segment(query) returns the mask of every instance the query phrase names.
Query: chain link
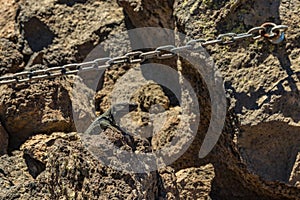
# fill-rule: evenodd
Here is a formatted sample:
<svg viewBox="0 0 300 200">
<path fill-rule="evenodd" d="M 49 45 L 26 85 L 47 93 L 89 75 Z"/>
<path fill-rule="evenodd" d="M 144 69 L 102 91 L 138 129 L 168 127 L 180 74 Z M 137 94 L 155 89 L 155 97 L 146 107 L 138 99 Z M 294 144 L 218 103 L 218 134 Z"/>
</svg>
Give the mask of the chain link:
<svg viewBox="0 0 300 200">
<path fill-rule="evenodd" d="M 80 72 L 93 70 L 104 69 L 114 65 L 121 64 L 132 64 L 141 63 L 149 59 L 157 58 L 158 59 L 168 59 L 173 57 L 177 54 L 183 51 L 190 50 L 195 50 L 200 47 L 205 47 L 211 45 L 226 45 L 231 44 L 239 40 L 250 39 L 257 40 L 263 38 L 268 39 L 271 43 L 278 44 L 284 40 L 284 34 L 288 27 L 289 26 L 283 25 L 277 25 L 273 23 L 267 22 L 258 27 L 251 28 L 250 30 L 244 33 L 237 34 L 235 33 L 227 33 L 218 35 L 216 39 L 210 40 L 202 39 L 197 39 L 188 41 L 185 45 L 176 47 L 177 46 L 171 45 L 161 46 L 152 51 L 143 52 L 139 51 L 128 52 L 123 56 L 111 58 L 109 57 L 96 59 L 92 61 L 80 63 L 69 64 L 62 66 L 58 67 L 54 67 L 46 69 L 33 71 L 27 71 L 16 73 L 12 75 L 0 77 L 0 85 L 6 84 L 27 82 L 48 78 L 52 78 L 65 75 L 75 75 Z"/>
</svg>

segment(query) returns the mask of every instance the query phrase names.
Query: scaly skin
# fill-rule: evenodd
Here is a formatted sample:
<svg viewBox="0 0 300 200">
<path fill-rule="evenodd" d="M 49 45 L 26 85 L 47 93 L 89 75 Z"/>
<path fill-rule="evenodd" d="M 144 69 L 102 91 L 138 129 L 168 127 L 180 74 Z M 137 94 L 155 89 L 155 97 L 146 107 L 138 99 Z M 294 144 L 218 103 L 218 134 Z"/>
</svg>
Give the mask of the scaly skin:
<svg viewBox="0 0 300 200">
<path fill-rule="evenodd" d="M 95 119 L 85 132 L 86 134 L 95 135 L 100 134 L 101 131 L 106 129 L 109 128 L 113 130 L 118 132 L 122 132 L 118 125 L 116 123 L 114 116 L 118 116 L 117 115 L 120 117 L 125 114 L 134 110 L 137 108 L 137 104 L 121 103 L 123 104 L 118 104 L 114 105 L 110 108 L 104 113 Z"/>
</svg>

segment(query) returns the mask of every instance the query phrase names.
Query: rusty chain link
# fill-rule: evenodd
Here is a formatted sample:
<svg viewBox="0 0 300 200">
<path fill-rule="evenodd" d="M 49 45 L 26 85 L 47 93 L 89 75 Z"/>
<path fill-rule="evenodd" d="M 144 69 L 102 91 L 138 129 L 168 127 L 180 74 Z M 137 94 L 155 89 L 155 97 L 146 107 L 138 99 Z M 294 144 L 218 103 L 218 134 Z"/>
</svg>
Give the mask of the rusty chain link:
<svg viewBox="0 0 300 200">
<path fill-rule="evenodd" d="M 119 64 L 132 64 L 141 63 L 149 59 L 155 58 L 160 59 L 167 59 L 173 57 L 181 51 L 190 50 L 196 49 L 196 46 L 205 47 L 211 45 L 227 45 L 243 39 L 251 39 L 255 40 L 259 39 L 264 38 L 268 40 L 274 44 L 278 44 L 284 40 L 284 34 L 288 27 L 289 26 L 283 25 L 277 25 L 273 23 L 267 22 L 258 27 L 251 28 L 250 30 L 244 33 L 236 34 L 238 33 L 227 33 L 218 35 L 216 39 L 211 40 L 201 39 L 197 39 L 188 41 L 184 46 L 179 46 L 169 45 L 157 47 L 155 50 L 146 52 L 138 51 L 129 52 L 123 56 L 111 58 L 109 57 L 96 59 L 92 61 L 80 63 L 69 64 L 58 67 L 54 67 L 46 69 L 33 71 L 27 71 L 16 73 L 12 75 L 0 77 L 0 85 L 6 84 L 28 82 L 30 81 L 56 77 L 66 75 L 76 75 L 80 71 L 86 71 L 98 69 L 105 69 L 111 66 Z"/>
</svg>

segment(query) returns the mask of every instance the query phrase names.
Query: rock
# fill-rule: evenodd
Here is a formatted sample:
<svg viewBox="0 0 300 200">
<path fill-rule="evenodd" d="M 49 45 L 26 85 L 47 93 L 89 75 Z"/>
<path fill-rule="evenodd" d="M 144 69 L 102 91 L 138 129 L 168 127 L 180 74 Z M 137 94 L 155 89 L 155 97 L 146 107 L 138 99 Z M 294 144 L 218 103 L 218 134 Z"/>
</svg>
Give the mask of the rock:
<svg viewBox="0 0 300 200">
<path fill-rule="evenodd" d="M 2 38 L 0 38 L 0 75 L 3 75 L 7 73 L 15 73 L 20 71 L 24 69 L 23 60 L 23 55 L 17 50 L 19 50 L 17 45 L 14 43 L 6 39 Z"/>
<path fill-rule="evenodd" d="M 262 124 L 255 126 L 247 126 L 243 127 L 241 134 L 239 137 L 238 144 L 239 145 L 241 154 L 245 160 L 249 169 L 255 171 L 258 175 L 266 180 L 276 180 L 288 183 L 289 182 L 290 174 L 295 163 L 296 156 L 300 150 L 299 141 L 299 126 L 298 128 L 290 126 L 283 122 L 270 122 L 268 123 Z M 285 131 L 281 132 L 283 128 Z"/>
<path fill-rule="evenodd" d="M 8 135 L 6 131 L 0 122 L 0 148 L 1 146 L 0 151 L 0 156 L 7 153 L 8 145 Z"/>
<path fill-rule="evenodd" d="M 231 106 L 238 117 L 240 132 L 236 136 L 236 154 L 241 156 L 241 161 L 236 158 L 228 157 L 223 154 L 224 150 L 219 149 L 219 152 L 215 152 L 217 157 L 221 156 L 225 160 L 235 162 L 229 166 L 237 166 L 244 162 L 243 167 L 225 172 L 224 169 L 229 169 L 219 162 L 213 163 L 216 171 L 215 188 L 224 188 L 223 192 L 217 189 L 212 191 L 212 198 L 231 199 L 247 198 L 244 194 L 255 200 L 255 193 L 259 194 L 260 199 L 298 198 L 296 188 L 291 189 L 287 183 L 294 163 L 294 159 L 299 151 L 299 123 L 297 115 L 300 106 L 294 100 L 298 99 L 299 81 L 299 71 L 300 67 L 296 57 L 292 56 L 298 51 L 293 44 L 299 43 L 298 36 L 297 22 L 291 20 L 290 16 L 296 12 L 293 6 L 298 6 L 298 1 L 280 2 L 269 1 L 263 2 L 254 0 L 249 4 L 242 1 L 226 2 L 196 1 L 175 1 L 174 10 L 179 29 L 189 36 L 199 38 L 214 38 L 220 34 L 230 32 L 244 32 L 255 26 L 259 26 L 266 21 L 272 21 L 276 23 L 289 25 L 286 41 L 279 45 L 273 45 L 265 40 L 256 41 L 246 40 L 224 47 L 216 45 L 206 48 L 214 59 L 224 78 L 226 88 L 232 92 Z M 275 193 L 274 187 L 276 181 L 281 181 L 281 191 L 286 195 Z M 234 188 L 229 185 L 237 185 L 246 181 L 247 188 L 241 186 Z M 236 183 L 226 177 L 237 177 Z M 256 180 L 255 176 L 259 176 L 261 181 Z M 232 175 L 240 170 L 239 175 Z M 249 183 L 249 178 L 256 182 Z M 289 197 L 289 193 L 297 194 Z M 266 9 L 272 10 L 272 15 Z M 222 176 L 221 173 L 230 175 Z M 231 194 L 226 194 L 229 190 Z"/>
<path fill-rule="evenodd" d="M 64 133 L 54 133 L 50 136 L 46 135 L 38 135 L 27 141 L 23 144 L 21 154 L 27 155 L 21 161 L 21 163 L 27 163 L 28 168 L 32 170 L 37 168 L 37 163 L 44 165 L 45 167 L 37 176 L 14 186 L 10 187 L 5 194 L 1 193 L 3 199 L 9 199 L 18 198 L 23 199 L 31 199 L 33 195 L 37 199 L 73 198 L 78 199 L 86 198 L 91 199 L 110 199 L 114 198 L 123 199 L 153 199 L 157 196 L 156 181 L 156 172 L 145 174 L 132 174 L 114 170 L 103 165 L 83 147 L 77 134 L 73 133 L 66 134 Z M 17 174 L 22 172 L 16 167 Z M 12 157 L 15 161 L 17 157 Z M 0 169 L 4 169 L 2 165 Z"/>
<path fill-rule="evenodd" d="M 19 33 L 15 26 L 15 20 L 17 16 L 19 7 L 18 1 L 16 0 L 11 0 L 13 1 L 7 0 L 1 0 L 0 3 L 1 4 L 0 11 L 0 15 L 2 16 L 0 20 L 0 28 L 1 26 L 0 34 L 0 38 L 4 38 L 9 39 L 16 40 L 16 39 L 19 35 Z"/>
<path fill-rule="evenodd" d="M 132 26 L 137 27 L 161 27 L 166 28 L 173 29 L 175 21 L 172 12 L 172 5 L 173 1 L 164 0 L 160 1 L 156 0 L 152 1 L 136 0 L 118 0 L 118 2 L 124 9 L 128 17 L 127 23 Z"/>
<path fill-rule="evenodd" d="M 149 84 L 142 87 L 137 91 L 136 90 L 136 94 L 133 94 L 132 101 L 136 102 L 140 104 L 140 108 L 141 110 L 149 112 L 151 109 L 151 105 L 152 106 L 157 106 L 164 110 L 169 109 L 170 101 L 170 100 L 167 95 L 163 90 L 164 88 L 161 86 L 157 84 L 153 83 L 149 83 Z M 171 96 L 171 94 L 168 95 Z M 154 108 L 152 108 L 152 109 L 156 109 Z"/>
<path fill-rule="evenodd" d="M 289 182 L 289 183 L 298 187 L 300 186 L 300 153 L 298 153 L 298 155 L 296 157 L 293 168 L 290 175 Z"/>
<path fill-rule="evenodd" d="M 35 84 L 19 84 L 12 87 L 2 86 L 0 105 L 0 114 L 7 131 L 10 136 L 10 145 L 9 149 L 11 150 L 17 148 L 31 136 L 38 133 L 50 133 L 54 131 L 64 131 L 68 132 L 73 130 L 74 128 L 71 117 L 72 113 L 70 97 L 69 96 L 69 92 L 71 88 L 70 83 L 63 81 L 46 80 Z"/>
<path fill-rule="evenodd" d="M 160 191 L 160 198 L 163 199 L 179 199 L 179 192 L 178 187 L 176 182 L 177 180 L 176 174 L 174 169 L 168 166 L 167 167 L 159 169 L 158 172 L 160 176 L 160 183 L 159 187 Z"/>
<path fill-rule="evenodd" d="M 33 17 L 26 21 L 25 21 L 23 25 L 24 30 L 24 38 L 27 42 L 29 46 L 29 47 L 33 52 L 37 52 L 43 50 L 43 49 L 48 47 L 53 42 L 55 35 L 44 22 L 40 21 L 37 17 Z"/>
<path fill-rule="evenodd" d="M 176 172 L 177 182 L 178 187 L 180 195 L 180 198 L 195 199 L 201 199 L 205 200 L 210 199 L 209 195 L 211 191 L 212 182 L 214 177 L 214 169 L 212 164 L 209 164 L 202 167 L 196 168 L 187 168 Z"/>
<path fill-rule="evenodd" d="M 238 199 L 299 199 L 299 124 L 299 56 L 299 25 L 298 15 L 299 2 L 295 0 L 271 1 L 250 0 L 224 1 L 177 0 L 173 1 L 133 0 L 121 0 L 117 1 L 75 0 L 12 1 L 0 0 L 0 15 L 5 17 L 0 19 L 0 60 L 1 74 L 15 73 L 24 70 L 41 69 L 108 56 L 120 56 L 127 52 L 139 42 L 147 45 L 162 41 L 167 44 L 175 38 L 171 34 L 167 39 L 155 34 L 157 41 L 133 40 L 132 35 L 122 32 L 131 28 L 152 26 L 175 29 L 191 38 L 215 38 L 220 34 L 230 32 L 244 32 L 267 21 L 289 25 L 285 41 L 279 45 L 270 44 L 267 40 L 242 40 L 235 44 L 223 46 L 218 45 L 207 47 L 207 51 L 214 60 L 224 79 L 226 90 L 230 90 L 228 110 L 222 133 L 213 150 L 203 159 L 199 159 L 199 151 L 204 139 L 212 116 L 212 107 L 207 84 L 190 63 L 183 60 L 170 59 L 162 60 L 152 59 L 148 61 L 167 65 L 186 78 L 196 92 L 196 98 L 188 98 L 188 105 L 193 105 L 198 98 L 200 117 L 200 123 L 195 122 L 198 129 L 191 144 L 181 137 L 174 141 L 175 132 L 181 119 L 189 119 L 183 114 L 183 106 L 162 86 L 152 83 L 141 88 L 131 100 L 137 101 L 140 107 L 138 111 L 130 113 L 123 122 L 131 125 L 127 134 L 108 129 L 102 133 L 120 150 L 150 152 L 170 147 L 164 154 L 172 156 L 179 152 L 178 157 L 167 166 L 161 167 L 158 171 L 136 174 L 118 171 L 111 166 L 99 162 L 84 145 L 92 145 L 80 142 L 77 133 L 61 133 L 75 131 L 76 126 L 73 120 L 72 106 L 77 106 L 75 113 L 93 119 L 95 111 L 102 113 L 107 110 L 112 102 L 111 94 L 121 78 L 131 69 L 140 65 L 117 65 L 105 70 L 103 77 L 99 77 L 100 83 L 86 82 L 94 87 L 94 91 L 82 89 L 72 93 L 75 81 L 71 78 L 59 78 L 12 85 L 0 86 L 0 119 L 9 136 L 8 153 L 0 157 L 0 199 L 174 199 L 185 198 Z M 99 152 L 108 157 L 109 164 L 115 163 L 121 165 L 115 157 L 104 153 L 112 153 L 107 145 Z M 154 114 L 159 116 L 157 121 L 167 119 L 163 126 L 151 126 L 151 118 Z M 94 94 L 82 98 L 79 93 L 92 92 L 96 93 L 95 102 L 91 100 Z M 152 104 L 160 104 L 163 109 L 151 109 Z M 91 121 L 81 121 L 80 127 L 86 127 Z M 213 67 L 204 69 L 211 73 L 217 73 Z M 153 129 L 160 130 L 154 136 L 147 133 L 153 133 Z M 131 167 L 131 160 L 126 163 L 125 167 Z M 73 105 L 70 100 L 75 97 L 77 101 Z M 196 54 L 195 58 L 199 61 L 202 57 Z M 186 143 L 186 148 L 177 148 Z M 189 131 L 182 131 L 180 137 Z M 126 79 L 129 85 L 131 79 Z M 80 105 L 81 100 L 86 103 Z M 190 128 L 188 122 L 185 127 Z"/>
<path fill-rule="evenodd" d="M 0 157 L 0 187 L 1 187 L 0 194 L 0 199 L 4 199 L 5 193 L 12 189 L 12 188 L 17 187 L 25 183 L 27 183 L 33 180 L 33 178 L 30 174 L 26 163 L 23 157 L 23 152 L 19 151 L 14 151 L 12 155 L 7 155 L 7 154 Z"/>
<path fill-rule="evenodd" d="M 35 52 L 43 51 L 44 55 L 43 54 L 42 64 L 49 66 L 56 66 L 72 62 L 82 62 L 91 50 L 96 47 L 96 45 L 100 43 L 112 32 L 114 28 L 121 24 L 123 20 L 121 9 L 115 4 L 102 1 L 89 1 L 89 3 L 83 3 L 86 1 L 61 1 L 51 0 L 49 1 L 40 1 L 38 2 L 30 1 L 26 3 L 20 2 L 22 8 L 18 17 L 20 27 L 24 44 L 23 53 L 30 56 Z M 35 31 L 31 31 L 33 26 L 38 27 Z"/>
<path fill-rule="evenodd" d="M 77 3 L 84 3 L 88 0 L 73 0 L 69 1 L 65 0 L 57 0 L 57 3 L 61 4 L 65 4 L 69 6 L 72 6 Z"/>
<path fill-rule="evenodd" d="M 121 14 L 121 10 L 115 3 L 113 7 L 109 3 L 94 1 L 88 4 L 76 4 L 72 8 L 64 4 L 56 4 L 55 1 L 43 1 L 39 2 L 29 1 L 28 2 L 20 1 L 18 4 L 21 8 L 15 25 L 21 30 L 21 36 L 16 44 L 1 38 L 1 41 L 6 48 L 0 49 L 0 54 L 3 58 L 0 62 L 2 73 L 21 71 L 24 68 L 23 61 L 26 66 L 26 70 L 41 69 L 55 65 L 55 66 L 73 62 L 81 62 L 93 48 L 102 41 L 112 31 L 114 26 L 121 24 L 123 19 Z M 54 131 L 74 131 L 75 127 L 72 120 L 71 93 L 71 81 L 52 80 L 44 82 L 33 82 L 30 85 L 22 84 L 15 87 L 8 87 L 4 86 L 1 90 L 0 116 L 8 132 L 12 136 L 10 139 L 11 149 L 18 148 L 18 146 L 32 135 L 39 133 L 50 133 Z M 46 15 L 50 17 L 42 18 Z"/>
</svg>

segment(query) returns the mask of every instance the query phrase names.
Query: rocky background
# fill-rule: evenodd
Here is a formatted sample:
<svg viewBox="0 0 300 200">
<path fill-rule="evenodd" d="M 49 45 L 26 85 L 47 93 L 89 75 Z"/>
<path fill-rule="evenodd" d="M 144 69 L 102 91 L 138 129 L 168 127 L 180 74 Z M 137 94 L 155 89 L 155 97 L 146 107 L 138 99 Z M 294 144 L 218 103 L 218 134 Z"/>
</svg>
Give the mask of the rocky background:
<svg viewBox="0 0 300 200">
<path fill-rule="evenodd" d="M 190 81 L 198 94 L 201 116 L 199 129 L 194 141 L 186 152 L 173 164 L 154 172 L 142 174 L 133 174 L 115 170 L 102 164 L 85 148 L 76 132 L 72 111 L 72 85 L 75 80 L 71 77 L 63 77 L 35 82 L 0 86 L 0 199 L 217 199 L 267 199 L 300 199 L 300 105 L 299 101 L 300 73 L 300 32 L 299 21 L 300 2 L 296 0 L 126 0 L 111 1 L 90 0 L 0 0 L 0 74 L 4 75 L 25 70 L 48 68 L 76 62 L 82 62 L 93 48 L 100 44 L 111 50 L 112 57 L 122 49 L 123 37 L 114 39 L 121 44 L 117 47 L 110 46 L 106 39 L 125 30 L 138 27 L 162 27 L 177 30 L 193 38 L 213 38 L 222 33 L 231 32 L 244 32 L 267 21 L 289 25 L 285 41 L 279 45 L 274 45 L 265 40 L 259 41 L 246 40 L 229 46 L 214 46 L 206 48 L 224 77 L 225 88 L 228 92 L 228 112 L 222 135 L 212 152 L 204 159 L 198 159 L 198 153 L 209 123 L 210 115 L 210 103 L 208 91 L 200 75 L 185 63 L 182 72 Z M 108 129 L 104 133 L 119 147 L 131 151 L 137 150 L 147 152 L 164 146 L 172 135 L 172 128 L 176 126 L 180 106 L 165 89 L 154 83 L 150 84 L 139 91 L 135 99 L 141 109 L 136 114 L 136 121 L 143 125 L 143 115 L 149 111 L 149 106 L 158 103 L 168 110 L 171 117 L 159 135 L 147 141 L 135 136 L 130 143 L 121 133 Z M 126 73 L 131 66 L 122 65 L 105 71 L 103 82 L 95 98 L 97 113 L 102 113 L 109 108 L 109 95 L 117 79 Z M 168 59 L 167 64 L 176 65 L 174 61 Z"/>
</svg>

